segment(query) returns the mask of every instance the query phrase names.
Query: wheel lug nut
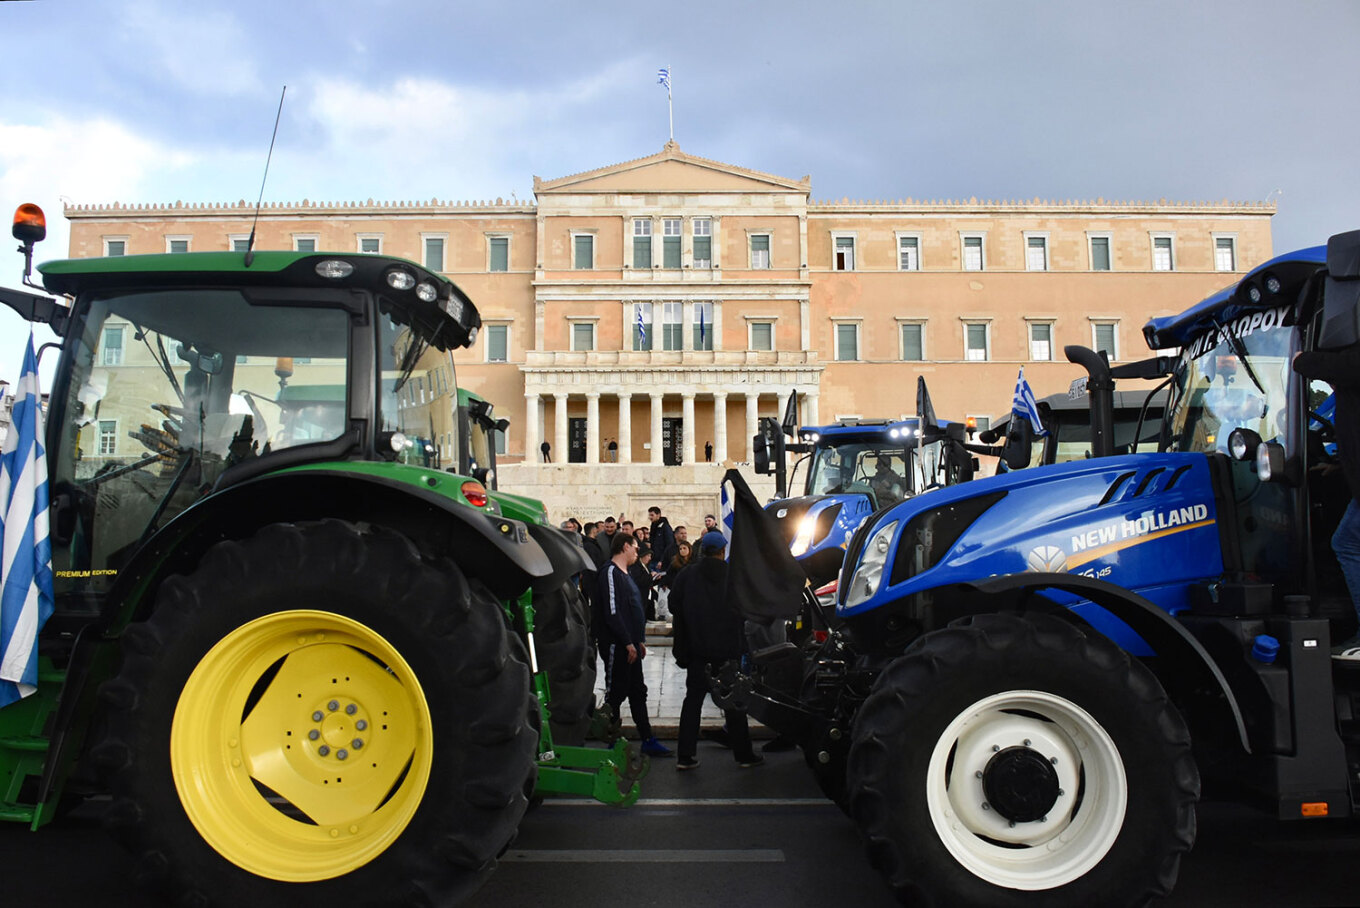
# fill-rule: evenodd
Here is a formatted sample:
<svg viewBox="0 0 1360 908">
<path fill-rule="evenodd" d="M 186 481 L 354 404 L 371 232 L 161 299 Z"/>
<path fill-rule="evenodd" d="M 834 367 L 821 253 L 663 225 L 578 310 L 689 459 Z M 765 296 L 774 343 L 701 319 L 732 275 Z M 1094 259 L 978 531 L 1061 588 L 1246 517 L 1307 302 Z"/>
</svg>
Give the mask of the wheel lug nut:
<svg viewBox="0 0 1360 908">
<path fill-rule="evenodd" d="M 319 739 L 320 735 L 319 730 L 313 729 L 308 732 L 309 739 L 314 741 Z"/>
<path fill-rule="evenodd" d="M 355 750 L 361 749 L 364 745 L 363 739 L 356 738 L 352 740 L 352 745 Z"/>
<path fill-rule="evenodd" d="M 322 744 L 318 749 L 318 753 L 323 757 L 328 756 L 330 752 L 330 748 L 326 745 Z"/>
<path fill-rule="evenodd" d="M 358 731 L 362 731 L 366 730 L 367 726 L 366 720 L 361 719 L 356 721 L 355 727 Z"/>
<path fill-rule="evenodd" d="M 1011 828 L 1015 828 L 1016 824 L 1017 823 L 1013 820 L 1009 822 L 1009 827 Z"/>
<path fill-rule="evenodd" d="M 1044 816 L 1040 818 L 1040 822 L 1045 824 L 1048 820 L 1048 816 Z"/>
<path fill-rule="evenodd" d="M 1064 790 L 1060 788 L 1057 792 L 1057 796 L 1061 797 L 1065 795 L 1065 791 Z"/>
<path fill-rule="evenodd" d="M 313 712 L 312 717 L 313 721 L 319 722 L 323 720 L 324 714 L 319 710 Z"/>
<path fill-rule="evenodd" d="M 999 745 L 993 745 L 992 747 L 992 751 L 995 752 L 999 752 L 1001 749 Z"/>
<path fill-rule="evenodd" d="M 327 705 L 327 709 L 333 712 L 339 709 L 339 703 L 335 700 L 330 700 Z"/>
<path fill-rule="evenodd" d="M 345 713 L 348 715 L 354 715 L 357 711 L 357 706 L 352 703 L 345 706 Z"/>
<path fill-rule="evenodd" d="M 341 749 L 336 752 L 337 759 L 344 760 L 348 758 L 348 753 L 346 749 Z"/>
<path fill-rule="evenodd" d="M 980 805 L 984 811 L 990 810 L 990 806 L 988 802 L 984 802 Z"/>
<path fill-rule="evenodd" d="M 975 778 L 981 779 L 984 775 L 982 771 L 976 771 L 975 774 Z"/>
<path fill-rule="evenodd" d="M 1059 762 L 1057 757 L 1056 756 L 1051 758 L 1050 762 L 1055 765 Z"/>
<path fill-rule="evenodd" d="M 1028 747 L 1032 746 L 1031 745 L 1031 739 L 1024 739 L 1023 742 L 1023 746 Z"/>
</svg>

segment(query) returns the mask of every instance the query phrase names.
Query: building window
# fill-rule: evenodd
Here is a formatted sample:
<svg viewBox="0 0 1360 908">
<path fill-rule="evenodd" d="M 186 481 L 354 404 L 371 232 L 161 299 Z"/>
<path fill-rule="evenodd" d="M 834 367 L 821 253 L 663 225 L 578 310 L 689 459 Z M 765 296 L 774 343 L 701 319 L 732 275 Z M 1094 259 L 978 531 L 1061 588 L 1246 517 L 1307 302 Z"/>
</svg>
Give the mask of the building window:
<svg viewBox="0 0 1360 908">
<path fill-rule="evenodd" d="M 965 323 L 964 327 L 965 335 L 965 360 L 970 361 L 986 361 L 990 359 L 989 343 L 990 323 L 982 322 Z"/>
<path fill-rule="evenodd" d="M 487 341 L 486 354 L 487 362 L 508 362 L 509 325 L 501 324 L 491 324 L 485 326 L 485 333 Z"/>
<path fill-rule="evenodd" d="M 859 330 L 860 326 L 858 322 L 843 322 L 835 324 L 835 361 L 857 361 L 859 357 Z"/>
<path fill-rule="evenodd" d="M 982 271 L 985 267 L 983 241 L 985 237 L 981 234 L 966 234 L 961 236 L 963 258 L 963 271 Z"/>
<path fill-rule="evenodd" d="M 126 255 L 126 238 L 114 238 L 104 237 L 103 242 L 105 256 L 113 257 Z"/>
<path fill-rule="evenodd" d="M 708 218 L 696 218 L 692 221 L 693 243 L 693 268 L 711 269 L 712 263 L 711 249 L 712 245 L 712 220 Z"/>
<path fill-rule="evenodd" d="M 98 453 L 102 456 L 116 455 L 117 443 L 117 420 L 98 420 Z"/>
<path fill-rule="evenodd" d="M 232 234 L 228 236 L 228 249 L 233 252 L 242 253 L 249 251 L 250 245 L 250 238 L 249 234 Z"/>
<path fill-rule="evenodd" d="M 499 456 L 507 454 L 507 436 L 504 430 L 497 429 L 493 433 L 495 453 Z"/>
<path fill-rule="evenodd" d="M 117 366 L 122 364 L 124 360 L 124 329 L 121 325 L 117 327 L 108 327 L 104 329 L 102 349 L 102 364 L 106 366 Z"/>
<path fill-rule="evenodd" d="M 370 254 L 380 254 L 382 251 L 382 237 L 379 235 L 363 235 L 361 234 L 356 236 L 358 252 Z"/>
<path fill-rule="evenodd" d="M 1237 270 L 1236 265 L 1235 238 L 1228 236 L 1216 236 L 1214 240 L 1215 244 L 1215 270 L 1230 272 Z"/>
<path fill-rule="evenodd" d="M 294 251 L 301 253 L 315 253 L 317 250 L 317 236 L 300 236 L 296 235 L 293 237 L 294 243 Z"/>
<path fill-rule="evenodd" d="M 663 219 L 662 267 L 669 269 L 679 269 L 681 265 L 682 220 L 678 218 Z"/>
<path fill-rule="evenodd" d="M 1035 234 L 1025 233 L 1026 247 L 1026 271 L 1045 271 L 1049 269 L 1048 252 L 1048 236 L 1044 234 Z"/>
<path fill-rule="evenodd" d="M 833 237 L 833 269 L 837 271 L 855 271 L 855 236 L 840 235 Z"/>
<path fill-rule="evenodd" d="M 921 361 L 925 360 L 924 351 L 924 323 L 902 323 L 901 328 L 902 360 L 907 361 Z"/>
<path fill-rule="evenodd" d="M 990 428 L 990 416 L 982 415 L 966 415 L 966 420 L 979 432 L 984 431 Z"/>
<path fill-rule="evenodd" d="M 752 234 L 750 238 L 750 268 L 755 269 L 771 269 L 770 234 Z"/>
<path fill-rule="evenodd" d="M 578 352 L 589 352 L 595 350 L 595 325 L 593 321 L 572 321 L 571 326 L 571 350 Z"/>
<path fill-rule="evenodd" d="M 445 236 L 425 236 L 423 244 L 424 248 L 424 266 L 432 272 L 444 272 L 445 260 Z"/>
<path fill-rule="evenodd" d="M 1174 271 L 1174 258 L 1173 237 L 1166 235 L 1153 235 L 1152 240 L 1152 259 L 1154 271 Z"/>
<path fill-rule="evenodd" d="M 502 236 L 488 237 L 489 271 L 494 272 L 504 272 L 508 271 L 509 238 Z"/>
<path fill-rule="evenodd" d="M 1029 327 L 1030 359 L 1034 361 L 1052 361 L 1052 324 L 1047 322 L 1030 322 Z"/>
<path fill-rule="evenodd" d="M 683 349 L 683 304 L 679 302 L 662 303 L 662 350 L 671 351 L 678 351 Z"/>
<path fill-rule="evenodd" d="M 693 303 L 693 349 L 699 351 L 712 351 L 714 346 L 713 303 L 705 301 Z"/>
<path fill-rule="evenodd" d="M 754 321 L 749 324 L 750 331 L 749 346 L 751 350 L 756 351 L 768 352 L 774 350 L 774 323 L 767 321 Z"/>
<path fill-rule="evenodd" d="M 633 220 L 633 269 L 650 269 L 652 265 L 652 249 L 651 245 L 652 229 L 652 223 L 650 219 L 637 218 Z"/>
<path fill-rule="evenodd" d="M 579 270 L 589 270 L 593 269 L 594 236 L 589 234 L 575 234 L 573 238 L 573 268 Z"/>
<path fill-rule="evenodd" d="M 1089 237 L 1090 269 L 1094 271 L 1111 271 L 1111 259 L 1110 236 L 1092 235 Z"/>
<path fill-rule="evenodd" d="M 190 237 L 168 237 L 166 239 L 166 251 L 169 253 L 186 253 L 190 251 Z"/>
<path fill-rule="evenodd" d="M 1093 348 L 1098 352 L 1106 352 L 1110 361 L 1118 361 L 1118 349 L 1117 322 L 1093 322 L 1092 329 Z"/>
<path fill-rule="evenodd" d="M 642 352 L 651 351 L 653 347 L 653 304 L 649 302 L 633 303 L 631 332 L 632 338 L 632 350 Z"/>
<path fill-rule="evenodd" d="M 920 270 L 920 235 L 898 234 L 898 243 L 899 270 L 906 271 L 913 271 Z"/>
</svg>

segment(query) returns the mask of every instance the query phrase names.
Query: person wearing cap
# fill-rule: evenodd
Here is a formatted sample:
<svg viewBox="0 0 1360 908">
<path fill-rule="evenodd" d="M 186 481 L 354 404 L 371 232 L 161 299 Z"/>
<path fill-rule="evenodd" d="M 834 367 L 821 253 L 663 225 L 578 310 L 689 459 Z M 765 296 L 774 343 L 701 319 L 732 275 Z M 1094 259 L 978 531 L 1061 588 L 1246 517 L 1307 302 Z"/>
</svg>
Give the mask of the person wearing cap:
<svg viewBox="0 0 1360 908">
<path fill-rule="evenodd" d="M 704 534 L 699 540 L 701 557 L 680 572 L 672 588 L 670 602 L 673 618 L 673 653 L 679 665 L 686 670 L 686 691 L 682 706 L 677 749 L 677 770 L 691 770 L 700 765 L 696 755 L 703 699 L 709 694 L 708 671 L 717 672 L 724 663 L 741 657 L 747 649 L 743 618 L 725 599 L 728 565 L 724 558 L 727 542 L 722 533 L 715 530 Z M 727 730 L 734 757 L 741 768 L 760 766 L 764 761 L 752 748 L 747 717 L 743 710 L 724 710 Z"/>
</svg>

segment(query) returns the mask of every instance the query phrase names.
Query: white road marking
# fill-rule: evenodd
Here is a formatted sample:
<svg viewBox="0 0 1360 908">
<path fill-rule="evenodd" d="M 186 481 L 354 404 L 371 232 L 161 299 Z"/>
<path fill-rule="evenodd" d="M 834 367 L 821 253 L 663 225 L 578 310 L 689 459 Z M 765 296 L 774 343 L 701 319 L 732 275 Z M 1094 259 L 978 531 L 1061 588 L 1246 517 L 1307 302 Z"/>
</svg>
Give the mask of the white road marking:
<svg viewBox="0 0 1360 908">
<path fill-rule="evenodd" d="M 783 851 L 776 849 L 614 849 L 524 850 L 510 849 L 499 859 L 503 862 L 564 863 L 782 863 L 786 860 Z"/>
</svg>

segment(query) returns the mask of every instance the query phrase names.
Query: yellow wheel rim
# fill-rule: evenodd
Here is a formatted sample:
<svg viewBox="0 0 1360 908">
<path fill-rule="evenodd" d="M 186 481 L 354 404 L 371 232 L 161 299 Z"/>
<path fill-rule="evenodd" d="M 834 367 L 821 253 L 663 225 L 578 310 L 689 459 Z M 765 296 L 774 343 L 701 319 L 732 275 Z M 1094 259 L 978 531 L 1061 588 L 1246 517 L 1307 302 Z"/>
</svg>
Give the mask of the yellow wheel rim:
<svg viewBox="0 0 1360 908">
<path fill-rule="evenodd" d="M 413 671 L 390 643 L 365 625 L 331 612 L 301 610 L 276 613 L 248 622 L 226 635 L 203 657 L 190 676 L 177 703 L 170 736 L 171 769 L 180 800 L 197 831 L 223 858 L 256 875 L 281 881 L 308 882 L 334 878 L 362 866 L 388 848 L 406 828 L 422 800 L 430 772 L 433 748 L 429 706 Z"/>
</svg>

